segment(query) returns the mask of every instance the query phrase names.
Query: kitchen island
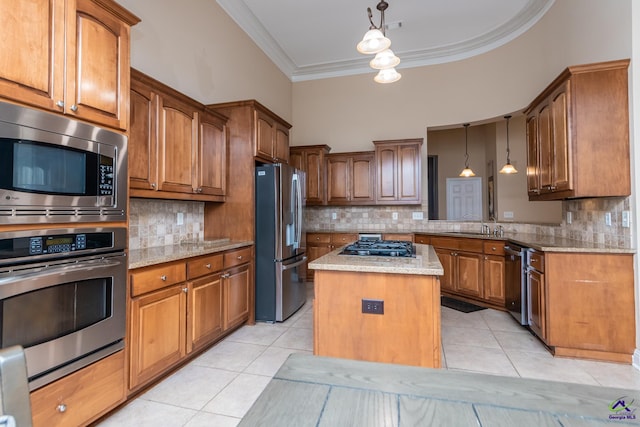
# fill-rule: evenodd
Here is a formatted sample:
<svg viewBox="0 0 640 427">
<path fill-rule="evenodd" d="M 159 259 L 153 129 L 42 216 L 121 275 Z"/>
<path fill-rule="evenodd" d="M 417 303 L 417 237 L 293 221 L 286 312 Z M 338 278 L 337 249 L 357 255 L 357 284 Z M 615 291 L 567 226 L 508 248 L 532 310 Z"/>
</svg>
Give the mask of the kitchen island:
<svg viewBox="0 0 640 427">
<path fill-rule="evenodd" d="M 429 245 L 416 244 L 415 257 L 409 257 L 340 255 L 342 248 L 333 251 L 309 264 L 309 268 L 315 270 L 314 291 L 314 355 L 438 368 L 441 364 L 440 286 L 438 276 L 443 275 L 443 269 L 433 248 Z"/>
</svg>

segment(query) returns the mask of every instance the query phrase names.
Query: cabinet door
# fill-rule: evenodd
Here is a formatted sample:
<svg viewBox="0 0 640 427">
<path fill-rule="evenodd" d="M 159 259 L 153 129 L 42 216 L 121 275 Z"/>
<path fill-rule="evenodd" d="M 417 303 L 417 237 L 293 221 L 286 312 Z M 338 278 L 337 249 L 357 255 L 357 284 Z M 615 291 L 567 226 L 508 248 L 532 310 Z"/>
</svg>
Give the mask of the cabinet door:
<svg viewBox="0 0 640 427">
<path fill-rule="evenodd" d="M 352 204 L 371 204 L 375 202 L 375 196 L 374 192 L 375 186 L 375 172 L 374 153 L 369 154 L 353 155 L 351 166 L 351 186 L 350 191 Z"/>
<path fill-rule="evenodd" d="M 455 271 L 456 267 L 455 262 L 454 252 L 448 249 L 442 248 L 435 248 L 435 251 L 441 264 L 442 264 L 444 273 L 440 278 L 441 289 L 446 291 L 453 292 L 456 290 L 454 281 L 455 277 Z"/>
<path fill-rule="evenodd" d="M 196 180 L 194 184 L 197 193 L 220 196 L 224 196 L 226 191 L 227 157 L 227 134 L 225 121 L 210 114 L 206 113 L 201 116 L 200 121 L 199 143 L 197 157 Z"/>
<path fill-rule="evenodd" d="M 222 333 L 223 321 L 222 279 L 220 273 L 201 278 L 189 284 L 187 315 L 187 353 L 198 349 L 210 343 Z"/>
<path fill-rule="evenodd" d="M 152 190 L 156 189 L 157 183 L 157 135 L 155 131 L 157 127 L 157 98 L 151 88 L 136 80 L 132 80 L 130 99 L 130 131 L 128 143 L 128 153 L 129 187 L 134 188 Z"/>
<path fill-rule="evenodd" d="M 275 161 L 283 163 L 289 163 L 289 133 L 288 129 L 283 126 L 276 124 L 275 128 L 274 155 Z"/>
<path fill-rule="evenodd" d="M 398 186 L 398 200 L 402 202 L 419 202 L 421 199 L 421 161 L 420 145 L 416 144 L 408 144 L 406 145 L 400 145 L 398 149 Z"/>
<path fill-rule="evenodd" d="M 321 245 L 313 245 L 308 242 L 307 245 L 307 251 L 308 263 L 321 257 L 322 256 L 327 254 L 332 251 L 332 246 L 328 243 Z M 314 270 L 311 269 L 307 269 L 307 281 L 313 281 L 314 275 Z"/>
<path fill-rule="evenodd" d="M 395 201 L 397 198 L 397 146 L 393 146 L 380 147 L 376 147 L 377 176 L 376 179 L 377 183 L 376 190 L 376 200 L 379 202 L 386 202 Z"/>
<path fill-rule="evenodd" d="M 186 355 L 186 339 L 185 334 L 186 326 L 186 284 L 175 286 L 131 299 L 130 368 L 129 388 L 132 389 L 152 379 L 172 366 Z"/>
<path fill-rule="evenodd" d="M 538 109 L 538 127 L 539 149 L 539 175 L 540 193 L 548 193 L 552 191 L 554 185 L 552 168 L 553 162 L 553 134 L 551 108 L 547 102 Z"/>
<path fill-rule="evenodd" d="M 224 314 L 224 330 L 227 330 L 242 323 L 248 319 L 249 313 L 249 288 L 251 284 L 250 271 L 250 264 L 246 264 L 227 271 L 223 276 Z"/>
<path fill-rule="evenodd" d="M 306 167 L 305 156 L 306 152 L 299 150 L 295 150 L 291 149 L 289 155 L 289 165 L 297 169 L 305 171 L 308 176 L 308 172 Z"/>
<path fill-rule="evenodd" d="M 193 170 L 192 166 L 195 161 L 195 151 L 197 147 L 197 124 L 198 118 L 193 106 L 184 103 L 163 94 L 159 99 L 159 121 L 158 140 L 159 163 L 158 167 L 159 181 L 158 185 L 159 190 L 172 192 L 193 193 Z"/>
<path fill-rule="evenodd" d="M 527 190 L 530 197 L 539 195 L 540 189 L 539 176 L 540 178 L 539 157 L 538 124 L 538 120 L 535 113 L 527 117 L 526 126 L 527 152 L 527 167 L 526 171 L 527 177 Z"/>
<path fill-rule="evenodd" d="M 55 103 L 64 101 L 64 75 L 65 25 L 64 20 L 65 0 L 0 0 L 0 37 L 4 42 L 0 54 L 0 96 L 20 102 L 55 111 L 62 111 L 62 107 L 58 107 Z"/>
<path fill-rule="evenodd" d="M 572 189 L 570 148 L 570 143 L 568 117 L 569 82 L 568 81 L 551 95 L 551 104 L 553 143 L 553 191 L 563 191 Z"/>
<path fill-rule="evenodd" d="M 347 204 L 350 200 L 350 166 L 351 158 L 347 156 L 337 156 L 333 155 L 327 157 L 327 204 Z"/>
<path fill-rule="evenodd" d="M 305 165 L 303 169 L 306 171 L 306 201 L 308 205 L 321 205 L 325 203 L 325 170 L 324 153 L 320 150 L 315 151 L 307 151 L 305 157 Z"/>
<path fill-rule="evenodd" d="M 419 140 L 375 141 L 376 177 L 376 192 L 375 199 L 378 204 L 416 204 L 421 202 L 421 148 L 422 139 Z"/>
<path fill-rule="evenodd" d="M 504 307 L 505 301 L 505 260 L 503 256 L 491 255 L 485 255 L 483 268 L 484 272 L 484 299 L 488 301 Z"/>
<path fill-rule="evenodd" d="M 65 113 L 115 128 L 128 129 L 129 80 L 130 68 L 129 26 L 91 0 L 75 0 L 77 8 L 67 7 L 67 29 L 65 109 Z"/>
<path fill-rule="evenodd" d="M 455 258 L 457 266 L 456 288 L 458 292 L 471 296 L 482 298 L 483 296 L 483 285 L 482 281 L 483 277 L 483 272 L 482 265 L 483 255 L 474 253 L 460 252 L 456 252 Z"/>
<path fill-rule="evenodd" d="M 544 340 L 546 337 L 546 301 L 545 294 L 544 275 L 536 271 L 529 271 L 527 275 L 528 279 L 529 307 L 530 326 L 533 332 Z"/>
<path fill-rule="evenodd" d="M 255 156 L 263 159 L 272 162 L 274 157 L 274 145 L 275 123 L 270 117 L 256 110 L 256 116 L 255 123 L 256 127 L 255 146 Z"/>
</svg>

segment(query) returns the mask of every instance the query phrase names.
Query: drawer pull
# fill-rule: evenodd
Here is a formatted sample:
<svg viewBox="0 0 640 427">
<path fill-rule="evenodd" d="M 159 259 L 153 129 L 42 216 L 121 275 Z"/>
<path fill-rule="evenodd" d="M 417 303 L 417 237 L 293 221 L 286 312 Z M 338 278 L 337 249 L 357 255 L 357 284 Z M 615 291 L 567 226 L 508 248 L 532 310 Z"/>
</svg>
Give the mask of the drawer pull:
<svg viewBox="0 0 640 427">
<path fill-rule="evenodd" d="M 186 287 L 182 288 L 183 293 L 188 293 L 188 289 L 189 288 Z"/>
<path fill-rule="evenodd" d="M 225 279 L 230 277 L 230 274 L 228 273 L 224 273 L 226 274 L 221 275 L 221 278 L 225 278 Z"/>
<path fill-rule="evenodd" d="M 62 413 L 66 412 L 67 408 L 67 405 L 63 403 L 60 403 L 56 408 L 57 412 Z"/>
<path fill-rule="evenodd" d="M 167 280 L 167 276 L 166 275 L 163 275 L 159 278 L 163 281 L 166 281 Z"/>
<path fill-rule="evenodd" d="M 211 265 L 212 264 L 208 263 L 204 266 L 208 269 L 211 269 Z"/>
<path fill-rule="evenodd" d="M 242 257 L 241 255 L 237 257 L 238 260 L 242 260 L 243 259 L 243 255 Z"/>
</svg>

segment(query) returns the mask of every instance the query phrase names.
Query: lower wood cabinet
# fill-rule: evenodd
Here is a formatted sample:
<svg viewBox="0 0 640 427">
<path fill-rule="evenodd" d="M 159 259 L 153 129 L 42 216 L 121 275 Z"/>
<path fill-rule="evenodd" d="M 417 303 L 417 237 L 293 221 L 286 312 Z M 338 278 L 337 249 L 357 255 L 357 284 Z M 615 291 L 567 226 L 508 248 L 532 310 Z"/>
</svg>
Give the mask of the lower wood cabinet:
<svg viewBox="0 0 640 427">
<path fill-rule="evenodd" d="M 308 262 L 311 262 L 342 246 L 345 246 L 358 240 L 358 233 L 307 233 L 306 238 Z M 314 270 L 307 269 L 307 281 L 314 281 Z"/>
<path fill-rule="evenodd" d="M 36 390 L 31 393 L 32 418 L 34 427 L 63 427 L 87 425 L 125 400 L 125 351 L 122 350 L 50 384 Z"/>
<path fill-rule="evenodd" d="M 501 307 L 505 307 L 505 265 L 504 242 L 500 241 L 485 241 L 483 245 L 484 254 L 483 267 L 483 297 L 486 301 L 491 302 Z"/>
<path fill-rule="evenodd" d="M 253 302 L 251 290 L 253 285 L 252 272 L 252 248 L 248 247 L 219 254 L 202 256 L 184 261 L 177 261 L 133 270 L 131 274 L 132 297 L 130 304 L 129 347 L 130 354 L 129 368 L 129 389 L 134 390 L 154 379 L 180 362 L 192 352 L 205 348 L 227 332 L 248 320 Z"/>
</svg>

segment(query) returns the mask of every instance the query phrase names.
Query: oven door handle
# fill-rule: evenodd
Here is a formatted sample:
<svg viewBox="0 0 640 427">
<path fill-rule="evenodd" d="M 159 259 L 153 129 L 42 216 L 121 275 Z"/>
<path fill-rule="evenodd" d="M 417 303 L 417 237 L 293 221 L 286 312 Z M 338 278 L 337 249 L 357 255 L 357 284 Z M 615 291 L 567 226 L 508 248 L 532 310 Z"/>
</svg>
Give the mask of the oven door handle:
<svg viewBox="0 0 640 427">
<path fill-rule="evenodd" d="M 30 270 L 15 271 L 12 277 L 0 278 L 0 300 L 34 290 L 42 289 L 60 284 L 103 277 L 110 277 L 126 279 L 126 272 L 127 268 L 124 254 L 117 256 L 60 264 L 46 265 Z"/>
</svg>

